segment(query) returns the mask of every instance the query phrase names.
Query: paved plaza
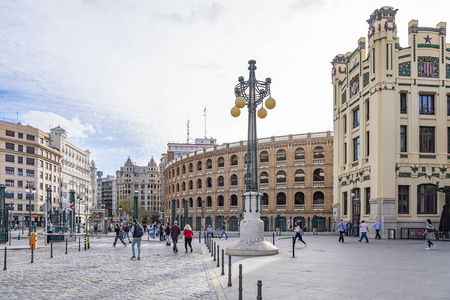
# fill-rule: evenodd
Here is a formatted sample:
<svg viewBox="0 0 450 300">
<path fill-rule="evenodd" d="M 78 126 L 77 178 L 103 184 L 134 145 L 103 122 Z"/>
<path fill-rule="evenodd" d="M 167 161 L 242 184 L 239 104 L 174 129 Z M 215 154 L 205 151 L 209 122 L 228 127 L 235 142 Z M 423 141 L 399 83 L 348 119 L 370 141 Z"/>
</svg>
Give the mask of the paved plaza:
<svg viewBox="0 0 450 300">
<path fill-rule="evenodd" d="M 185 253 L 183 243 L 177 255 L 161 241 L 143 239 L 141 261 L 130 261 L 131 245 L 112 247 L 113 235 L 91 239 L 91 249 L 78 251 L 78 243 L 69 243 L 68 255 L 65 254 L 65 242 L 54 243 L 54 258 L 50 258 L 50 246 L 45 246 L 40 238 L 40 248 L 34 252 L 34 263 L 30 264 L 31 250 L 8 250 L 7 271 L 0 271 L 2 286 L 1 299 L 29 299 L 31 294 L 38 299 L 238 299 L 238 265 L 243 265 L 243 299 L 257 299 L 257 281 L 262 280 L 262 299 L 450 299 L 450 272 L 448 260 L 450 256 L 450 242 L 438 242 L 435 250 L 425 251 L 426 244 L 424 240 L 370 240 L 370 243 L 359 243 L 356 237 L 346 237 L 345 243 L 339 243 L 336 236 L 304 236 L 307 247 L 297 241 L 294 259 L 292 255 L 292 241 L 284 236 L 276 237 L 276 245 L 280 251 L 278 255 L 262 257 L 232 257 L 232 286 L 228 287 L 228 265 L 225 266 L 225 275 L 221 275 L 221 269 L 203 244 L 195 236 L 193 241 L 194 253 Z M 27 241 L 22 238 L 21 242 L 13 239 L 12 245 L 0 245 L 0 266 L 3 270 L 3 247 L 26 248 Z M 234 237 L 226 241 L 214 239 L 221 249 L 234 242 Z"/>
</svg>

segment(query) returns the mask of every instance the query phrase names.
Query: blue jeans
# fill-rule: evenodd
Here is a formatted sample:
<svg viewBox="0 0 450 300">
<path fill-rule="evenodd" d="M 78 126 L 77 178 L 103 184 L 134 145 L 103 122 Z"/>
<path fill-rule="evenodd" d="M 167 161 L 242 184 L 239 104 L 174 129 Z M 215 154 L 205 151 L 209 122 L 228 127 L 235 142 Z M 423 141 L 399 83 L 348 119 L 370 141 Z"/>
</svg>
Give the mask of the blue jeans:
<svg viewBox="0 0 450 300">
<path fill-rule="evenodd" d="M 137 242 L 138 257 L 140 257 L 140 249 L 141 241 L 141 237 L 133 237 L 132 244 L 132 253 L 134 258 L 135 256 L 135 245 Z"/>
<path fill-rule="evenodd" d="M 429 247 L 434 244 L 429 240 L 428 235 L 426 235 L 426 240 L 428 244 L 428 248 Z"/>
<path fill-rule="evenodd" d="M 130 243 L 130 241 L 129 232 L 124 232 L 123 239 L 125 240 L 126 237 Z"/>
<path fill-rule="evenodd" d="M 167 235 L 165 237 L 167 243 L 170 244 L 170 237 L 171 236 Z"/>
<path fill-rule="evenodd" d="M 344 231 L 339 231 L 339 240 L 338 240 L 340 243 L 341 239 L 343 243 L 344 241 Z"/>
<path fill-rule="evenodd" d="M 361 232 L 361 237 L 359 241 L 360 243 L 362 239 L 365 238 L 366 242 L 368 242 L 367 233 L 365 232 Z"/>
<path fill-rule="evenodd" d="M 223 230 L 221 236 L 220 237 L 221 239 L 224 234 L 225 234 L 226 240 L 228 238 L 225 230 Z"/>
<path fill-rule="evenodd" d="M 294 239 L 294 246 L 297 238 L 302 242 L 305 244 L 307 244 L 303 241 L 302 236 L 299 232 L 296 232 Z"/>
</svg>

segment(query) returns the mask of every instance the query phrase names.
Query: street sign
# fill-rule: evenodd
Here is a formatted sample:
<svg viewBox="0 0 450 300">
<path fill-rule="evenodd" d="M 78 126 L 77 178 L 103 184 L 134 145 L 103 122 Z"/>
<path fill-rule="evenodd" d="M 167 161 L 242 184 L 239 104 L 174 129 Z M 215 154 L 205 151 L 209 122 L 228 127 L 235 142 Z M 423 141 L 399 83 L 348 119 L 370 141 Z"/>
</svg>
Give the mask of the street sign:
<svg viewBox="0 0 450 300">
<path fill-rule="evenodd" d="M 92 217 L 89 217 L 89 221 L 93 220 L 92 219 Z"/>
<path fill-rule="evenodd" d="M 72 210 L 74 209 L 74 205 L 72 204 L 68 207 Z"/>
<path fill-rule="evenodd" d="M 120 220 L 120 218 L 118 217 L 112 217 L 112 221 L 117 222 L 121 221 Z"/>
<path fill-rule="evenodd" d="M 37 214 L 32 214 L 32 217 L 36 219 L 38 216 Z"/>
<path fill-rule="evenodd" d="M 95 214 L 95 218 L 99 218 L 99 214 Z"/>
<path fill-rule="evenodd" d="M 62 203 L 62 208 L 67 210 L 72 211 L 73 209 L 73 204 L 66 203 Z"/>
</svg>

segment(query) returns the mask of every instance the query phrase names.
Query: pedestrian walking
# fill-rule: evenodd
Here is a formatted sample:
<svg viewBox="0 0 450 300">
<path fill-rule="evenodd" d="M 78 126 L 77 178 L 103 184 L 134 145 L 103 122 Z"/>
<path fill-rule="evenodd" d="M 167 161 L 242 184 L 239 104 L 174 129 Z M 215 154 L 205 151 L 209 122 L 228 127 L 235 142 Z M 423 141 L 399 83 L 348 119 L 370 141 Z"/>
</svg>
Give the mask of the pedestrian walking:
<svg viewBox="0 0 450 300">
<path fill-rule="evenodd" d="M 358 237 L 358 230 L 359 226 L 357 222 L 355 221 L 353 224 L 352 228 L 353 230 L 353 235 L 356 237 Z"/>
<path fill-rule="evenodd" d="M 148 223 L 146 227 L 146 229 L 148 237 L 150 237 L 151 223 Z"/>
<path fill-rule="evenodd" d="M 167 225 L 164 231 L 166 243 L 166 246 L 170 246 L 171 245 L 170 242 L 170 235 L 171 227 L 169 223 L 167 223 Z"/>
<path fill-rule="evenodd" d="M 53 227 L 51 222 L 49 220 L 47 223 L 47 233 L 50 234 L 48 233 L 53 233 Z M 47 243 L 50 243 L 52 239 L 51 235 L 48 235 L 47 236 Z"/>
<path fill-rule="evenodd" d="M 125 238 L 127 238 L 129 243 L 131 243 L 130 237 L 129 236 L 130 228 L 130 224 L 126 223 L 123 225 L 124 237 Z"/>
<path fill-rule="evenodd" d="M 435 233 L 434 235 L 434 230 L 435 230 L 430 219 L 427 219 L 426 221 L 426 225 L 427 225 L 425 230 L 427 245 L 428 243 L 426 250 L 435 249 L 436 245 L 435 245 L 430 241 L 434 240 L 432 241 L 436 240 Z"/>
<path fill-rule="evenodd" d="M 191 253 L 193 250 L 192 245 L 193 231 L 190 225 L 188 224 L 186 224 L 186 225 L 183 232 L 185 244 L 185 252 L 187 253 L 188 251 L 187 246 L 189 245 Z"/>
<path fill-rule="evenodd" d="M 378 219 L 377 221 L 376 219 L 376 221 L 372 227 L 373 228 L 375 228 L 376 232 L 376 234 L 375 239 L 381 239 L 381 237 L 379 233 L 381 229 L 381 224 Z"/>
<path fill-rule="evenodd" d="M 117 223 L 116 223 L 114 228 L 115 234 L 116 232 L 115 241 L 114 239 L 113 247 L 115 247 L 118 239 L 120 239 L 120 240 L 124 245 L 126 248 L 126 243 L 124 242 L 123 237 L 124 232 L 120 225 Z"/>
<path fill-rule="evenodd" d="M 174 225 L 171 226 L 170 230 L 170 234 L 172 239 L 173 245 L 173 250 L 176 254 L 178 251 L 177 245 L 178 239 L 179 234 L 180 236 L 181 231 L 180 227 L 176 224 L 179 222 L 175 221 L 174 220 Z"/>
<path fill-rule="evenodd" d="M 295 245 L 297 237 L 305 246 L 306 248 L 307 244 L 303 241 L 302 237 L 303 231 L 301 228 L 301 223 L 302 222 L 298 221 L 295 230 L 294 245 Z"/>
<path fill-rule="evenodd" d="M 94 226 L 94 233 L 96 236 L 98 232 L 98 228 L 96 224 Z"/>
<path fill-rule="evenodd" d="M 367 234 L 369 231 L 367 223 L 366 224 L 364 220 L 362 220 L 360 225 L 359 228 L 360 226 L 361 238 L 359 240 L 360 243 L 362 239 L 365 238 L 367 244 L 369 241 L 367 235 Z"/>
<path fill-rule="evenodd" d="M 344 233 L 346 230 L 346 224 L 341 218 L 340 221 L 337 226 L 336 229 L 338 229 L 339 233 L 339 240 L 337 241 L 342 242 L 340 241 L 344 242 Z"/>
<path fill-rule="evenodd" d="M 144 231 L 144 230 L 140 224 L 138 223 L 136 219 L 134 219 L 133 222 L 133 224 L 131 228 L 132 238 L 133 236 L 132 245 L 132 255 L 131 260 L 136 260 L 135 251 L 135 244 L 137 244 L 137 251 L 138 253 L 137 260 L 140 260 L 140 251 L 141 241 Z"/>
<path fill-rule="evenodd" d="M 226 226 L 224 222 L 222 224 L 222 233 L 220 237 L 220 239 L 222 238 L 225 233 L 226 240 L 228 238 L 227 235 L 226 230 Z"/>
</svg>

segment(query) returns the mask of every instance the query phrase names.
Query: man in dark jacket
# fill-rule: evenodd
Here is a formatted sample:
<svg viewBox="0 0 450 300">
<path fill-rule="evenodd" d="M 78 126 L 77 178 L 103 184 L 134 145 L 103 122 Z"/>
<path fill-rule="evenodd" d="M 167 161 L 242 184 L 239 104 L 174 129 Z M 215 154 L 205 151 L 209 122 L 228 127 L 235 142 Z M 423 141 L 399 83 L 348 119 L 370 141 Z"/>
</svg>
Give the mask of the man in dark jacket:
<svg viewBox="0 0 450 300">
<path fill-rule="evenodd" d="M 175 221 L 174 220 L 174 224 L 175 225 L 171 226 L 170 231 L 172 239 L 173 245 L 173 250 L 176 254 L 178 251 L 177 245 L 178 237 L 180 235 L 181 231 L 180 227 L 176 224 L 179 222 Z"/>
</svg>

